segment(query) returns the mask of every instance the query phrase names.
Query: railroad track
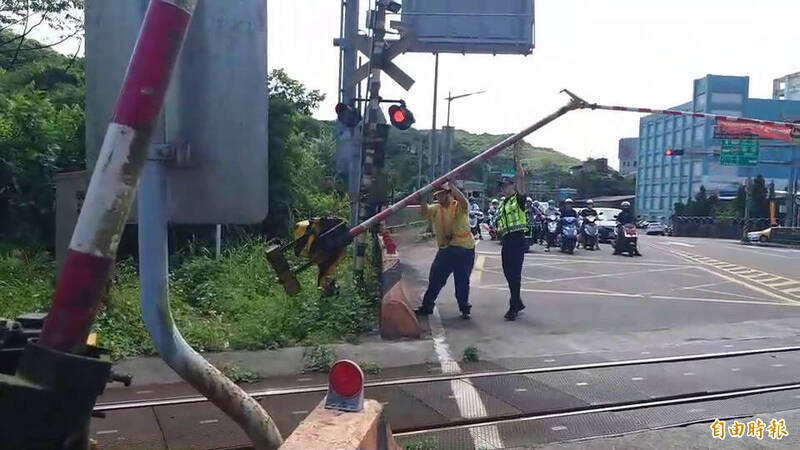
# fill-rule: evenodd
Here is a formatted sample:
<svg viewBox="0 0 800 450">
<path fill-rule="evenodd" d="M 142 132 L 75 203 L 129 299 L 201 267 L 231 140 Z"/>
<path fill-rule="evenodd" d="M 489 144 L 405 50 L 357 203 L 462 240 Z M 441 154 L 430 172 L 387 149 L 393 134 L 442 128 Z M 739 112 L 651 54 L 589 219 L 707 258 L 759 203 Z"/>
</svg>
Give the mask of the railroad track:
<svg viewBox="0 0 800 450">
<path fill-rule="evenodd" d="M 509 370 L 494 370 L 470 373 L 413 377 L 365 382 L 366 396 L 383 402 L 397 439 L 402 443 L 436 441 L 434 448 L 492 447 L 499 448 L 514 441 L 522 428 L 538 440 L 565 440 L 563 435 L 581 429 L 577 422 L 596 419 L 603 434 L 635 431 L 643 427 L 637 411 L 648 410 L 646 417 L 659 417 L 651 411 L 682 411 L 671 424 L 688 423 L 714 419 L 718 414 L 742 415 L 740 406 L 727 406 L 713 415 L 714 407 L 686 409 L 686 405 L 724 404 L 741 400 L 779 395 L 784 399 L 800 398 L 800 380 L 795 369 L 800 367 L 800 345 L 743 350 L 576 364 Z M 284 434 L 288 434 L 305 415 L 321 399 L 327 389 L 324 385 L 278 388 L 251 391 L 250 395 L 261 400 L 272 414 Z M 129 415 L 136 410 L 170 411 L 170 419 L 201 406 L 208 412 L 207 399 L 201 396 L 182 396 L 138 401 L 107 402 L 95 405 L 95 412 Z M 488 408 L 488 417 L 460 417 L 447 403 L 454 403 L 450 383 L 469 383 L 479 390 Z M 219 448 L 219 444 L 204 446 L 203 440 L 194 444 L 184 442 L 168 446 L 186 448 Z M 478 444 L 479 430 L 491 430 L 492 442 Z M 221 419 L 185 421 L 199 427 L 225 420 Z M 411 403 L 397 400 L 398 392 L 416 400 Z M 247 448 L 244 442 L 231 442 L 224 447 Z M 758 381 L 742 376 L 748 372 L 759 376 Z M 794 396 L 783 395 L 788 391 L 797 391 Z M 159 427 L 163 427 L 165 419 L 159 418 Z M 608 422 L 617 427 L 608 430 Z"/>
</svg>

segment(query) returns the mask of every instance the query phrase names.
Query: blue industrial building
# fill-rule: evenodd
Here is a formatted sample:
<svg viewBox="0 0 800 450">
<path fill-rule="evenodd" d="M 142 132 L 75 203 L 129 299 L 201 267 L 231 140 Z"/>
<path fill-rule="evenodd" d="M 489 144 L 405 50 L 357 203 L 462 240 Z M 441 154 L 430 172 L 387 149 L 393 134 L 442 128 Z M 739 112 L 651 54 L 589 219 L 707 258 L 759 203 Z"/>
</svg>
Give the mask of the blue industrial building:
<svg viewBox="0 0 800 450">
<path fill-rule="evenodd" d="M 652 220 L 668 219 L 673 213 L 675 202 L 685 202 L 704 186 L 708 191 L 724 195 L 734 194 L 740 185 L 745 183 L 747 178 L 761 174 L 769 181 L 774 181 L 776 189 L 785 189 L 793 172 L 798 173 L 797 163 L 800 159 L 800 148 L 780 141 L 761 140 L 761 153 L 758 167 L 723 166 L 719 164 L 720 139 L 714 139 L 715 123 L 713 119 L 651 115 L 640 119 L 637 183 L 636 188 L 637 214 Z M 670 109 L 789 122 L 800 121 L 800 101 L 749 98 L 749 77 L 709 75 L 694 81 L 692 101 Z M 665 156 L 666 149 L 684 149 L 683 156 Z M 786 162 L 787 164 L 765 164 L 765 162 Z M 795 168 L 789 164 L 795 160 Z"/>
</svg>

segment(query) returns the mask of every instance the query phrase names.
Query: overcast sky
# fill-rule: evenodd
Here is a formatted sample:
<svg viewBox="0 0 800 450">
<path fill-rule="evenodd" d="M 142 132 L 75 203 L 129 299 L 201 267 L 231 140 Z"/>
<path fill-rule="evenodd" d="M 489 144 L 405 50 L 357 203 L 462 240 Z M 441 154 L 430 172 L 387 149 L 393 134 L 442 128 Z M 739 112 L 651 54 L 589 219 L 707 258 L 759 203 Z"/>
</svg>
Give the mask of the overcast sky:
<svg viewBox="0 0 800 450">
<path fill-rule="evenodd" d="M 800 70 L 797 46 L 800 41 L 800 0 L 680 0 L 658 1 L 626 0 L 538 0 L 536 4 L 536 44 L 532 56 L 440 55 L 439 97 L 485 89 L 488 93 L 453 102 L 452 125 L 471 132 L 514 133 L 555 110 L 567 100 L 557 92 L 566 87 L 592 102 L 649 107 L 670 107 L 691 100 L 693 80 L 711 74 L 750 76 L 750 97 L 771 98 L 773 79 Z M 339 0 L 270 0 L 269 7 L 269 67 L 282 68 L 309 87 L 321 90 L 329 96 L 315 116 L 327 119 L 333 118 L 337 84 L 338 50 L 331 45 L 339 26 Z M 551 147 L 575 157 L 608 157 L 615 166 L 618 138 L 637 135 L 639 114 L 629 113 L 574 111 L 526 139 L 534 145 Z M 417 80 L 409 93 L 390 80 L 383 83 L 383 98 L 405 98 L 417 121 L 416 128 L 431 128 L 434 56 L 429 54 L 403 54 L 394 61 Z M 445 122 L 446 102 L 439 101 L 438 126 Z M 370 0 L 360 0 L 364 10 Z"/>
<path fill-rule="evenodd" d="M 567 102 L 558 92 L 566 87 L 591 102 L 649 107 L 670 107 L 691 100 L 693 80 L 709 74 L 750 76 L 750 97 L 770 98 L 773 79 L 800 70 L 800 55 L 796 52 L 800 37 L 800 0 L 679 0 L 657 1 L 627 0 L 537 0 L 536 5 L 536 47 L 530 56 L 440 55 L 438 126 L 445 124 L 447 91 L 457 94 L 487 89 L 485 94 L 453 102 L 452 125 L 476 133 L 511 133 L 519 131 Z M 338 50 L 331 43 L 339 34 L 340 0 L 272 0 L 268 2 L 269 67 L 286 69 L 289 75 L 328 95 L 315 117 L 333 119 L 337 93 Z M 534 145 L 551 147 L 575 157 L 608 157 L 615 167 L 618 138 L 637 135 L 639 114 L 576 110 L 526 139 Z M 383 98 L 404 98 L 417 119 L 416 128 L 431 128 L 434 58 L 432 54 L 405 54 L 394 60 L 417 81 L 408 93 L 387 78 L 383 85 Z M 71 41 L 57 48 L 64 53 L 74 53 L 77 43 Z M 372 0 L 361 0 L 364 11 Z"/>
</svg>

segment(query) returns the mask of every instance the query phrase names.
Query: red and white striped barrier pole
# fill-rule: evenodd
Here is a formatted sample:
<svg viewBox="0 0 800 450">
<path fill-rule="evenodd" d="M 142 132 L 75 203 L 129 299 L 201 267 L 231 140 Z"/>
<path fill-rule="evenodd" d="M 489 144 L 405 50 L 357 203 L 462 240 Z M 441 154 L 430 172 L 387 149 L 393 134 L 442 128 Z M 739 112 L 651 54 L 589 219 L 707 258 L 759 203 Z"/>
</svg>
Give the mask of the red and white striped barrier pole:
<svg viewBox="0 0 800 450">
<path fill-rule="evenodd" d="M 478 163 L 489 159 L 495 155 L 519 142 L 525 137 L 572 110 L 584 108 L 585 102 L 574 97 L 570 102 L 553 113 L 518 133 L 493 146 L 430 183 L 392 205 L 386 209 L 350 229 L 349 234 L 353 237 L 359 235 L 378 223 L 382 222 L 388 217 L 441 186 L 450 179 L 458 175 Z"/>
<path fill-rule="evenodd" d="M 686 111 L 653 109 L 648 108 L 602 105 L 596 104 L 587 104 L 583 107 L 587 109 L 634 112 L 659 115 L 676 116 L 685 116 L 697 118 L 706 118 L 733 122 L 746 123 L 793 128 L 800 124 L 784 122 L 764 120 L 715 114 Z"/>
<path fill-rule="evenodd" d="M 54 295 L 52 304 L 41 335 L 40 343 L 58 351 L 77 353 L 83 352 L 90 327 L 96 316 L 116 255 L 117 249 L 143 166 L 148 156 L 152 134 L 162 107 L 173 69 L 185 39 L 197 0 L 152 0 L 146 13 L 134 51 L 130 61 L 112 119 L 109 125 L 69 247 Z"/>
</svg>

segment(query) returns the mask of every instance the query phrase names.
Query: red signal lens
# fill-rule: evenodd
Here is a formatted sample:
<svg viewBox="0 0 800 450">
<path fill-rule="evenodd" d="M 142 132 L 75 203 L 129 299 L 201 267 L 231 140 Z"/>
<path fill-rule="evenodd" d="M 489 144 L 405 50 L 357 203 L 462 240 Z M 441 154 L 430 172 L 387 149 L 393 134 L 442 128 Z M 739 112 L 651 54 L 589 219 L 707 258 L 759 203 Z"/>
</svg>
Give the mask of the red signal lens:
<svg viewBox="0 0 800 450">
<path fill-rule="evenodd" d="M 352 397 L 359 393 L 363 387 L 363 373 L 358 365 L 351 361 L 343 360 L 335 363 L 331 369 L 329 376 L 329 386 L 334 392 L 343 397 Z"/>
<path fill-rule="evenodd" d="M 406 117 L 405 113 L 402 109 L 398 109 L 393 112 L 393 121 L 397 123 L 401 123 L 405 121 Z"/>
<path fill-rule="evenodd" d="M 667 150 L 666 151 L 666 156 L 672 156 L 673 154 L 673 150 L 669 149 Z"/>
</svg>

